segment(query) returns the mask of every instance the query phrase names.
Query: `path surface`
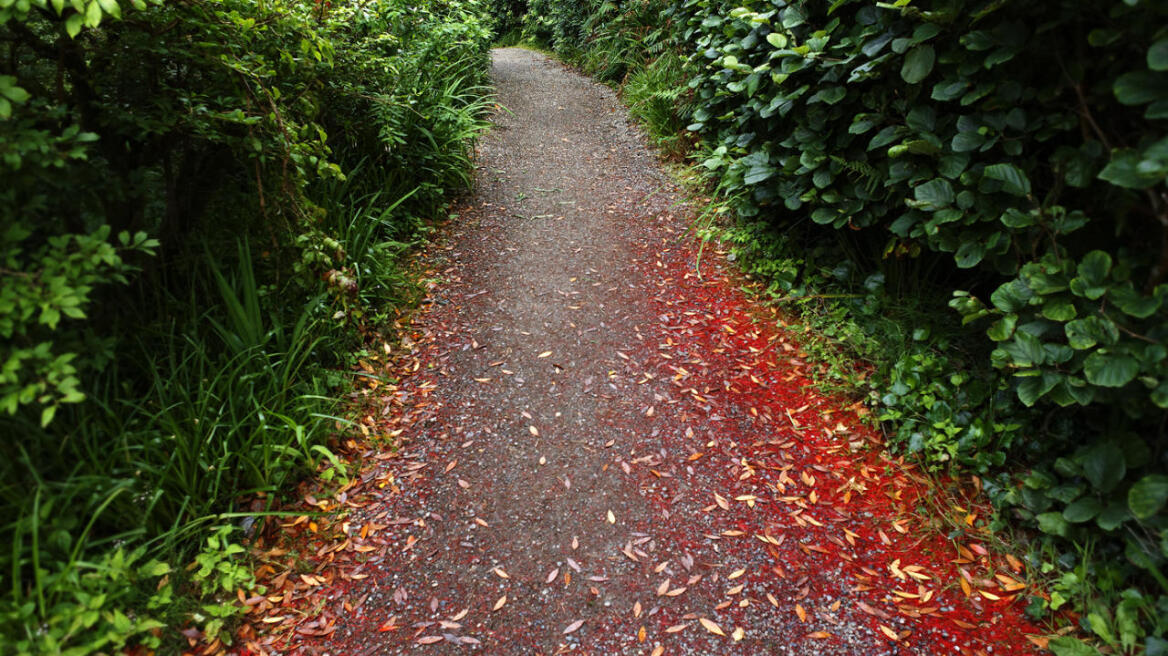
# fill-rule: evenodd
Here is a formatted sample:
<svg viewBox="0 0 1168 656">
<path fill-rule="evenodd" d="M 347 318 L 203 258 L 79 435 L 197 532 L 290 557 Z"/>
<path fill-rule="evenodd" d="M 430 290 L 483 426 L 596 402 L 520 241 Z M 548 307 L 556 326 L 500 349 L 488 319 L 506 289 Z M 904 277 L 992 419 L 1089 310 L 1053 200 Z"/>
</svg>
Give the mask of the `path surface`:
<svg viewBox="0 0 1168 656">
<path fill-rule="evenodd" d="M 707 252 L 699 279 L 679 193 L 629 126 L 613 93 L 530 51 L 503 48 L 492 55 L 501 111 L 481 147 L 478 186 L 434 260 L 439 281 L 414 329 L 414 351 L 402 365 L 414 373 L 399 385 L 374 391 L 373 433 L 394 435 L 401 449 L 373 454 L 374 465 L 341 499 L 352 508 L 343 524 L 309 537 L 310 562 L 276 580 L 276 607 L 263 609 L 275 631 L 256 640 L 269 652 L 347 655 L 481 651 L 492 654 L 852 654 L 1029 653 L 1015 573 L 957 528 L 952 542 L 922 528 L 915 473 L 882 458 L 849 402 L 822 396 L 808 388 L 798 345 L 787 333 L 757 322 L 718 258 Z"/>
</svg>

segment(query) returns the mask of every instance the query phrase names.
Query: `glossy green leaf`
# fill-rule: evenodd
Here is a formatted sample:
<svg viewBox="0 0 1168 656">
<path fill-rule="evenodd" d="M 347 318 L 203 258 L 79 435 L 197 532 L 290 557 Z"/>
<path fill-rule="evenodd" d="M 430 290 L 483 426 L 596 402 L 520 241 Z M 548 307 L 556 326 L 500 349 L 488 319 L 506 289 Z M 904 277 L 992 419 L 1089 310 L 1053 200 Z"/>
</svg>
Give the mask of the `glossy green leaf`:
<svg viewBox="0 0 1168 656">
<path fill-rule="evenodd" d="M 1088 382 L 1103 387 L 1121 387 L 1132 381 L 1139 372 L 1139 362 L 1128 355 L 1104 353 L 1100 351 L 1096 351 L 1087 356 L 1084 362 L 1083 371 Z"/>
<path fill-rule="evenodd" d="M 1013 195 L 1027 197 L 1031 192 L 1031 184 L 1029 179 L 1023 171 L 1015 165 L 1006 163 L 1000 163 L 987 166 L 984 172 L 985 177 L 1003 182 L 1003 190 Z"/>
<path fill-rule="evenodd" d="M 1139 519 L 1148 519 L 1162 510 L 1168 501 L 1168 476 L 1161 474 L 1152 474 L 1143 477 L 1133 485 L 1128 494 L 1128 505 L 1133 515 Z"/>
<path fill-rule="evenodd" d="M 787 47 L 788 43 L 788 39 L 784 34 L 777 32 L 769 33 L 766 38 L 767 42 L 777 49 L 783 49 Z"/>
<path fill-rule="evenodd" d="M 906 54 L 900 73 L 903 80 L 910 84 L 917 84 L 926 78 L 933 69 L 936 57 L 934 49 L 929 45 L 918 45 Z"/>
<path fill-rule="evenodd" d="M 939 209 L 951 205 L 956 197 L 951 183 L 947 180 L 940 178 L 935 178 L 915 187 L 913 191 L 916 200 L 926 204 L 926 209 Z"/>
<path fill-rule="evenodd" d="M 1122 75 L 1114 81 L 1113 90 L 1116 98 L 1121 103 L 1127 105 L 1141 105 L 1168 97 L 1168 76 L 1158 72 L 1148 71 L 1134 71 Z"/>
</svg>

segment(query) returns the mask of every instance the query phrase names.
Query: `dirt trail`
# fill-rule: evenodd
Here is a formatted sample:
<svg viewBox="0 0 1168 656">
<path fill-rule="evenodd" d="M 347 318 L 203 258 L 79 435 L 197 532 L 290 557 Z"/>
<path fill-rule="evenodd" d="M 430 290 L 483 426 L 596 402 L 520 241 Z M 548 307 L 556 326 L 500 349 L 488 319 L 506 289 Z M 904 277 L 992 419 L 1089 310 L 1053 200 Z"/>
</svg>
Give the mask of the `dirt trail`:
<svg viewBox="0 0 1168 656">
<path fill-rule="evenodd" d="M 502 110 L 480 148 L 478 185 L 434 259 L 440 279 L 414 329 L 413 374 L 399 385 L 378 390 L 378 429 L 400 439 L 400 451 L 384 451 L 343 499 L 353 509 L 331 536 L 314 537 L 309 579 L 283 578 L 284 608 L 302 604 L 258 642 L 271 652 L 342 655 L 480 651 L 493 654 L 849 654 L 1030 653 L 1017 588 L 992 577 L 1022 578 L 985 551 L 975 532 L 954 529 L 952 542 L 922 529 L 917 474 L 884 459 L 848 401 L 824 397 L 809 389 L 797 344 L 788 334 L 760 322 L 718 258 L 706 252 L 700 278 L 680 196 L 636 134 L 612 92 L 529 50 L 504 49 L 493 52 L 493 73 Z"/>
</svg>

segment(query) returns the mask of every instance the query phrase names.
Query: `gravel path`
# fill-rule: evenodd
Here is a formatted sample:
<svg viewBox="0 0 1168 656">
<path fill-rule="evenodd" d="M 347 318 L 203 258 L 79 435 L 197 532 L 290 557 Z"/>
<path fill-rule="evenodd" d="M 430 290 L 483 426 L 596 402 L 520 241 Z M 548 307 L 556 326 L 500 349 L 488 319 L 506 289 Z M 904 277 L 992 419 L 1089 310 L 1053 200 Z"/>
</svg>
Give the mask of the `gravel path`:
<svg viewBox="0 0 1168 656">
<path fill-rule="evenodd" d="M 1029 653 L 1019 608 L 1023 602 L 991 572 L 1022 578 L 988 554 L 974 535 L 949 540 L 922 528 L 919 476 L 871 447 L 880 441 L 857 419 L 858 404 L 818 395 L 806 385 L 807 365 L 791 335 L 757 318 L 721 259 L 707 251 L 699 277 L 682 198 L 629 123 L 614 94 L 538 54 L 516 48 L 492 53 L 500 110 L 480 149 L 477 188 L 432 259 L 438 280 L 414 329 L 408 380 L 379 391 L 375 430 L 398 439 L 398 449 L 381 452 L 346 498 L 353 510 L 339 530 L 345 542 L 318 540 L 308 583 L 281 583 L 313 601 L 289 628 L 290 644 L 263 641 L 274 651 L 319 654 L 459 653 L 470 650 L 494 654 L 848 654 Z"/>
</svg>

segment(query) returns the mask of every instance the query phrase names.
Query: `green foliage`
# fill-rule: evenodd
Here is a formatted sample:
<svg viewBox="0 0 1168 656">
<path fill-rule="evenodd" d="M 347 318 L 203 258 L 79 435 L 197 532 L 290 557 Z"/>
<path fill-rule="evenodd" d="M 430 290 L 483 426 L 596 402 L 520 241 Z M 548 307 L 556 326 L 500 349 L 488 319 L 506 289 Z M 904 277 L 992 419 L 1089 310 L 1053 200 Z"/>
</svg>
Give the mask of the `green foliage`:
<svg viewBox="0 0 1168 656">
<path fill-rule="evenodd" d="M 309 472 L 343 482 L 349 473 L 331 449 L 349 353 L 418 295 L 400 265 L 400 256 L 427 234 L 424 220 L 442 213 L 450 193 L 469 184 L 474 140 L 484 128 L 488 31 L 476 0 L 425 2 L 390 0 L 347 4 L 245 0 L 168 4 L 101 0 L 45 3 L 36 0 L 0 7 L 0 326 L 0 502 L 13 548 L 0 554 L 0 651 L 7 653 L 112 653 L 133 642 L 155 647 L 176 635 L 160 629 L 192 622 L 228 642 L 235 607 L 219 593 L 251 586 L 237 544 L 248 537 L 225 523 L 278 500 L 290 483 Z"/>
<path fill-rule="evenodd" d="M 528 0 L 494 0 L 488 4 L 488 10 L 492 25 L 493 33 L 497 41 L 509 38 L 514 40 L 516 35 L 523 30 L 524 18 L 528 11 Z"/>
<path fill-rule="evenodd" d="M 682 156 L 689 144 L 682 135 L 683 117 L 688 111 L 688 95 L 682 72 L 683 59 L 672 52 L 666 52 L 646 66 L 632 68 L 622 89 L 624 101 L 628 104 L 631 114 L 645 126 L 650 134 L 667 155 Z"/>
</svg>

